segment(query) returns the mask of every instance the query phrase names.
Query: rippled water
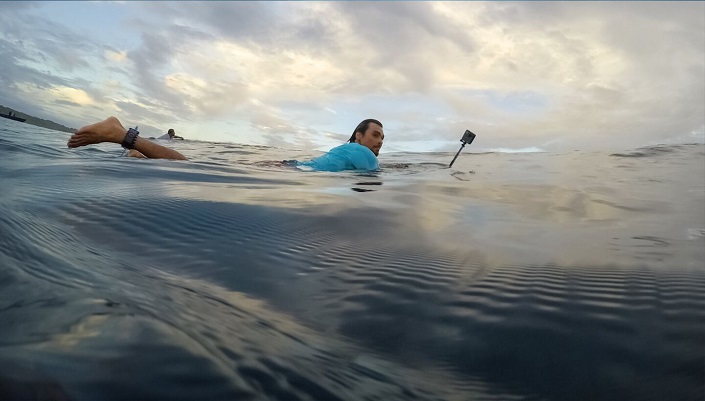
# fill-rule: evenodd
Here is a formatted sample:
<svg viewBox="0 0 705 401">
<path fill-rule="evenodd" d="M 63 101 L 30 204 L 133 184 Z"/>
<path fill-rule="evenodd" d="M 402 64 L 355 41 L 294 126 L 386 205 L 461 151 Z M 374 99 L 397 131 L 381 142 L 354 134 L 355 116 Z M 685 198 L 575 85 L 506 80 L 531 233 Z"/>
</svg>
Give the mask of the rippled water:
<svg viewBox="0 0 705 401">
<path fill-rule="evenodd" d="M 185 141 L 172 144 L 193 160 L 186 162 L 124 158 L 115 144 L 71 150 L 64 148 L 68 135 L 10 121 L 0 123 L 0 399 L 116 399 L 444 400 L 492 399 L 569 400 L 699 400 L 705 393 L 705 152 L 704 145 L 659 146 L 612 154 L 587 152 L 512 154 L 464 152 L 451 170 L 445 167 L 454 154 L 381 154 L 382 171 L 376 174 L 303 172 L 279 166 L 275 161 L 316 156 L 315 152 Z"/>
</svg>

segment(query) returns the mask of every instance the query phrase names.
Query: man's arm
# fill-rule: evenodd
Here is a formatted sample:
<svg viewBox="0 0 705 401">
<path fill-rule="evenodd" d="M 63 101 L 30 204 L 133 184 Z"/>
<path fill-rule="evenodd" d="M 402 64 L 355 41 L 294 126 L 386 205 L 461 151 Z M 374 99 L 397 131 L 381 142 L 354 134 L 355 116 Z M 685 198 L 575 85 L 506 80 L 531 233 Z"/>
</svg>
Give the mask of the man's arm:
<svg viewBox="0 0 705 401">
<path fill-rule="evenodd" d="M 94 124 L 82 127 L 73 134 L 68 141 L 67 146 L 71 148 L 106 142 L 111 142 L 121 144 L 127 132 L 117 118 L 110 117 L 105 120 Z M 143 138 L 137 137 L 133 148 L 149 158 L 184 160 L 188 159 L 175 150 L 168 148 Z"/>
<path fill-rule="evenodd" d="M 379 166 L 378 159 L 371 150 L 361 145 L 351 156 L 351 160 L 354 167 L 359 170 L 378 170 Z"/>
<path fill-rule="evenodd" d="M 143 138 L 137 137 L 133 148 L 149 158 L 184 160 L 188 160 L 187 158 L 177 151 L 158 144 Z M 123 128 L 125 134 L 128 131 Z"/>
</svg>

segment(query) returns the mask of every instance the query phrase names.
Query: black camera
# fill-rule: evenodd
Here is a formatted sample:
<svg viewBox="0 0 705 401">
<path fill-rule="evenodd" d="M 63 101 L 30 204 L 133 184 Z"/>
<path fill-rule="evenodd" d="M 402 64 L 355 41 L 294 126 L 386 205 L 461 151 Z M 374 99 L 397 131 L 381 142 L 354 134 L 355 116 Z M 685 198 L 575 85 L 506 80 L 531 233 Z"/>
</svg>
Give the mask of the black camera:
<svg viewBox="0 0 705 401">
<path fill-rule="evenodd" d="M 468 130 L 466 130 L 463 136 L 460 141 L 466 144 L 468 144 L 472 143 L 476 136 L 475 134 Z"/>
</svg>

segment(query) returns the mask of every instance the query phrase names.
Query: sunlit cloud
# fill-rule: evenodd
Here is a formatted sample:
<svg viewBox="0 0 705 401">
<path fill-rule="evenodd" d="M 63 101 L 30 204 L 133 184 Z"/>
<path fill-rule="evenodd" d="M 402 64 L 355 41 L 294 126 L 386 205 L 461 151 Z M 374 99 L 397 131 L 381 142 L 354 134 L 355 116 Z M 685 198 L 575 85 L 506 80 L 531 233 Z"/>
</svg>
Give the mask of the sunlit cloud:
<svg viewBox="0 0 705 401">
<path fill-rule="evenodd" d="M 49 90 L 49 94 L 58 100 L 68 101 L 75 104 L 82 106 L 90 105 L 94 103 L 94 101 L 84 90 L 67 87 L 56 87 Z"/>
<path fill-rule="evenodd" d="M 105 58 L 110 61 L 115 62 L 121 63 L 125 61 L 127 58 L 127 53 L 126 51 L 122 51 L 106 50 L 105 53 Z"/>
</svg>

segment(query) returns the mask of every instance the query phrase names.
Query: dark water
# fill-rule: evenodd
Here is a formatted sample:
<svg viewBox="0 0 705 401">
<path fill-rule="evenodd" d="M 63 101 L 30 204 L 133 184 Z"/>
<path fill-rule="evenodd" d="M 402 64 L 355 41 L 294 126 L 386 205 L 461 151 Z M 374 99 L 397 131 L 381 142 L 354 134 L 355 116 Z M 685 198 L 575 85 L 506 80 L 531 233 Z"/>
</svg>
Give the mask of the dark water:
<svg viewBox="0 0 705 401">
<path fill-rule="evenodd" d="M 74 150 L 64 148 L 68 135 L 9 121 L 0 123 L 0 399 L 135 400 L 139 399 L 418 400 L 703 400 L 705 393 L 705 150 L 703 145 L 659 146 L 615 153 L 462 154 L 452 169 L 444 169 L 454 154 L 381 154 L 382 172 L 373 174 L 300 172 L 270 161 L 310 157 L 315 153 L 229 144 L 178 142 L 173 145 L 193 160 L 189 162 L 121 158 L 119 147 L 104 145 Z"/>
</svg>

